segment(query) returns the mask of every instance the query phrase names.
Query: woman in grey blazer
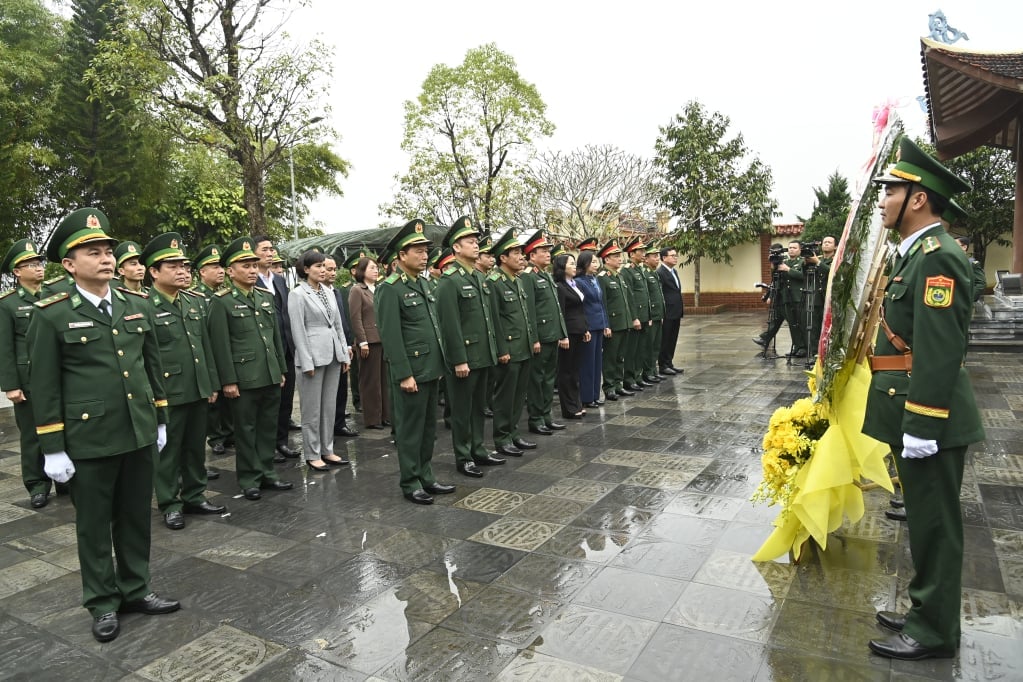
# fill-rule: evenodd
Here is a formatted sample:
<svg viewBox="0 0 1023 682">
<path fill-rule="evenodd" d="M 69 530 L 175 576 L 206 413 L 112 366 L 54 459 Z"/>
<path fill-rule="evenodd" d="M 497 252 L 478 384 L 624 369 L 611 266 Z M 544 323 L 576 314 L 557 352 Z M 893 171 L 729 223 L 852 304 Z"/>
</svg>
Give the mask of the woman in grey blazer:
<svg viewBox="0 0 1023 682">
<path fill-rule="evenodd" d="M 302 281 L 289 292 L 288 303 L 291 329 L 295 347 L 295 363 L 298 370 L 296 383 L 300 402 L 301 421 L 306 461 L 311 468 L 321 471 L 328 469 L 330 464 L 341 465 L 350 463 L 346 459 L 333 453 L 336 395 L 341 373 L 347 371 L 350 361 L 344 337 L 341 315 L 334 294 L 324 286 L 329 276 L 326 269 L 324 253 L 309 251 L 300 256 L 295 269 Z"/>
<path fill-rule="evenodd" d="M 379 271 L 376 263 L 367 257 L 358 261 L 354 274 L 356 282 L 349 294 L 349 310 L 352 329 L 360 356 L 359 386 L 364 427 L 370 429 L 381 429 L 390 424 L 389 402 L 387 390 L 387 376 L 384 364 L 381 340 L 375 317 L 374 293 Z"/>
</svg>

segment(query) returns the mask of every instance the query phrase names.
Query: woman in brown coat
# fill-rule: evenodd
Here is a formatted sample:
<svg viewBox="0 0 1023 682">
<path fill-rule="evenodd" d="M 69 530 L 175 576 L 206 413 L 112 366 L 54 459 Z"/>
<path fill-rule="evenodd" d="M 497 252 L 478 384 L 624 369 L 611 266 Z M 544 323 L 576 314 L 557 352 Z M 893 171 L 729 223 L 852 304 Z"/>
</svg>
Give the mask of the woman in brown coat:
<svg viewBox="0 0 1023 682">
<path fill-rule="evenodd" d="M 352 288 L 349 295 L 349 313 L 360 364 L 359 385 L 364 426 L 369 429 L 380 429 L 390 425 L 389 404 L 387 390 L 386 373 L 383 366 L 383 352 L 374 309 L 374 291 L 379 272 L 376 262 L 368 258 L 358 260 L 354 276 L 357 283 Z"/>
</svg>

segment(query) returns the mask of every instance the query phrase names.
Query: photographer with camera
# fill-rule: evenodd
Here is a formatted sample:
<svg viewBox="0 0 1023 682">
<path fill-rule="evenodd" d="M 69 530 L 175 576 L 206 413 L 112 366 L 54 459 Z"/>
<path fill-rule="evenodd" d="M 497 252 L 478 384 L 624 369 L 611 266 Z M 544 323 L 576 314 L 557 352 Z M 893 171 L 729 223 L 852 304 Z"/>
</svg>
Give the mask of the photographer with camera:
<svg viewBox="0 0 1023 682">
<path fill-rule="evenodd" d="M 774 269 L 774 279 L 772 289 L 768 289 L 769 297 L 766 301 L 773 306 L 780 305 L 782 316 L 772 315 L 767 330 L 753 339 L 754 343 L 766 349 L 774 338 L 780 328 L 782 319 L 788 323 L 793 345 L 789 357 L 807 357 L 807 339 L 802 322 L 802 285 L 804 280 L 802 252 L 802 244 L 798 241 L 791 241 L 788 246 L 788 259 L 783 258 L 781 253 L 773 250 L 769 257 Z"/>
<path fill-rule="evenodd" d="M 803 243 L 801 255 L 804 259 L 803 269 L 804 273 L 804 288 L 805 298 L 804 311 L 805 329 L 809 329 L 808 340 L 809 357 L 813 357 L 817 354 L 823 321 L 827 283 L 836 247 L 836 239 L 831 236 L 826 236 L 819 242 Z"/>
</svg>

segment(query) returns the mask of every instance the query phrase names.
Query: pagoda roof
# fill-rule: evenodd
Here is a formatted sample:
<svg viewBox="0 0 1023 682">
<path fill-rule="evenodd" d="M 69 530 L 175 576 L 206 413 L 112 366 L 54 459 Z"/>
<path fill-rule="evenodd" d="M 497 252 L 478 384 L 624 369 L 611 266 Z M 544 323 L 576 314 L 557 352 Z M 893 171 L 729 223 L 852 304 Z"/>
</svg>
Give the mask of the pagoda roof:
<svg viewBox="0 0 1023 682">
<path fill-rule="evenodd" d="M 930 116 L 931 135 L 940 159 L 949 159 L 984 145 L 1014 150 L 1019 142 L 1020 121 L 1023 116 L 1023 52 L 991 52 L 968 50 L 922 37 L 921 42 L 924 82 Z"/>
</svg>

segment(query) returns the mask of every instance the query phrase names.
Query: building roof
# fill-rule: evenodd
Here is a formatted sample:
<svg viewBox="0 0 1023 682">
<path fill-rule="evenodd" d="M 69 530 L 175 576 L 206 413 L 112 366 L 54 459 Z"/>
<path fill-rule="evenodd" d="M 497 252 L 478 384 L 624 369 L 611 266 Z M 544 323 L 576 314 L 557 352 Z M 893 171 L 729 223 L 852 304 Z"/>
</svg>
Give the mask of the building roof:
<svg viewBox="0 0 1023 682">
<path fill-rule="evenodd" d="M 776 236 L 798 236 L 803 232 L 804 224 L 800 222 L 798 223 L 774 224 L 772 228 L 772 234 Z"/>
<path fill-rule="evenodd" d="M 921 42 L 924 82 L 930 116 L 931 133 L 939 158 L 950 159 L 983 145 L 1009 149 L 1016 147 L 1020 133 L 1020 112 L 1023 105 L 1023 52 L 994 52 L 972 51 L 923 38 Z"/>
</svg>

